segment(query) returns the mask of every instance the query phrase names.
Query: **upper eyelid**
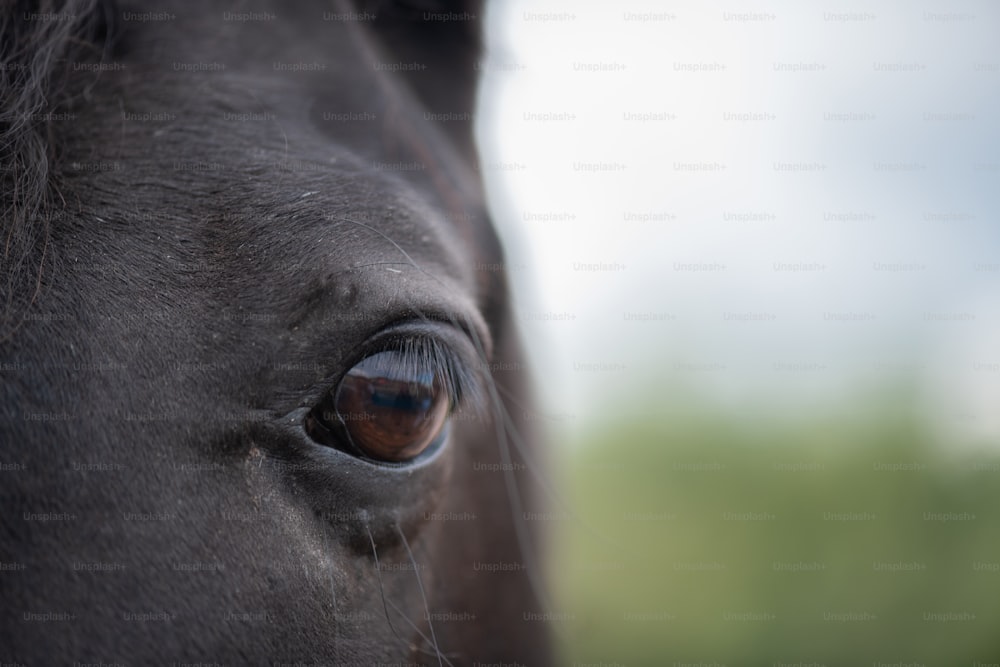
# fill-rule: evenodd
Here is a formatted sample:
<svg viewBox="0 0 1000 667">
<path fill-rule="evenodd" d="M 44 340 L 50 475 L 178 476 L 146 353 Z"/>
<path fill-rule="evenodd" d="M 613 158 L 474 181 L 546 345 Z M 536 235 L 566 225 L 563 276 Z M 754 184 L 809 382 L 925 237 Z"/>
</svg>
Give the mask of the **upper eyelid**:
<svg viewBox="0 0 1000 667">
<path fill-rule="evenodd" d="M 458 408 L 470 403 L 477 409 L 482 409 L 486 393 L 484 372 L 488 367 L 488 361 L 480 358 L 476 347 L 465 329 L 457 329 L 448 321 L 447 326 L 454 331 L 447 335 L 438 335 L 433 331 L 424 330 L 420 325 L 430 321 L 426 318 L 410 326 L 403 325 L 389 330 L 381 341 L 376 340 L 376 345 L 360 355 L 351 367 L 365 358 L 382 351 L 395 350 L 409 356 L 403 362 L 413 367 L 424 361 L 429 361 L 433 364 L 435 373 L 446 375 L 453 385 L 448 389 L 458 394 L 453 407 Z M 458 336 L 467 339 L 467 344 L 453 344 L 445 339 Z"/>
<path fill-rule="evenodd" d="M 468 315 L 457 317 L 451 314 L 436 311 L 412 313 L 409 317 L 403 318 L 392 324 L 387 325 L 383 330 L 389 330 L 397 327 L 418 326 L 422 323 L 429 322 L 445 325 L 462 333 L 481 359 L 481 363 L 488 363 L 492 360 L 493 352 L 493 341 L 485 322 L 477 310 L 471 310 L 472 315 Z"/>
</svg>

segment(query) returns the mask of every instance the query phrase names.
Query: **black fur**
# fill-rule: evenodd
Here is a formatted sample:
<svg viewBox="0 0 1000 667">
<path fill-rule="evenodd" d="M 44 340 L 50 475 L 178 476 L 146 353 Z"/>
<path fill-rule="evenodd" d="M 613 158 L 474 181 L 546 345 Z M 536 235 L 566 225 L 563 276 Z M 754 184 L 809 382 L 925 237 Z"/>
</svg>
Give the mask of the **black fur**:
<svg viewBox="0 0 1000 667">
<path fill-rule="evenodd" d="M 233 5 L 178 1 L 151 7 L 122 2 L 10 2 L 3 8 L 0 149 L 3 189 L 0 470 L 0 662 L 319 664 L 548 662 L 548 640 L 537 597 L 537 555 L 528 521 L 536 470 L 525 459 L 524 393 L 519 348 L 502 273 L 502 253 L 485 210 L 473 149 L 471 116 L 482 7 L 476 2 L 282 2 Z M 409 465 L 378 465 L 310 440 L 302 421 L 357 359 L 388 337 L 427 336 L 483 372 L 484 415 L 458 412 L 447 445 Z M 437 21 L 447 11 L 471 20 Z M 252 11 L 260 20 L 225 20 Z M 336 19 L 352 12 L 366 20 Z"/>
</svg>

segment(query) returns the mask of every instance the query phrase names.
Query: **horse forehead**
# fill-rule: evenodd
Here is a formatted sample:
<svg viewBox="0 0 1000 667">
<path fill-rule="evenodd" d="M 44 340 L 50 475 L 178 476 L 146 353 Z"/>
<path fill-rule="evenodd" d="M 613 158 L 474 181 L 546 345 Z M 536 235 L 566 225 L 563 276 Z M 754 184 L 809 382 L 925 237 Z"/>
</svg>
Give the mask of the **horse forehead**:
<svg viewBox="0 0 1000 667">
<path fill-rule="evenodd" d="M 101 133 L 108 135 L 107 150 L 121 155 L 125 170 L 94 174 L 93 181 L 116 179 L 121 192 L 137 193 L 119 204 L 122 222 L 128 222 L 137 237 L 163 231 L 207 240 L 213 275 L 274 278 L 273 284 L 363 284 L 366 292 L 384 302 L 391 296 L 440 298 L 446 294 L 484 304 L 495 289 L 491 275 L 475 268 L 499 262 L 499 245 L 477 189 L 450 185 L 455 169 L 469 171 L 447 153 L 444 137 L 418 132 L 421 141 L 433 144 L 432 159 L 450 163 L 447 168 L 434 163 L 417 173 L 393 166 L 415 164 L 413 152 L 386 137 L 396 131 L 399 116 L 358 122 L 323 122 L 316 109 L 379 109 L 385 102 L 387 78 L 377 83 L 370 61 L 363 68 L 351 24 L 330 22 L 322 27 L 332 38 L 314 52 L 298 49 L 293 35 L 280 30 L 267 49 L 255 45 L 255 30 L 227 29 L 219 40 L 207 39 L 197 31 L 220 22 L 221 11 L 189 31 L 182 22 L 140 24 L 130 40 L 146 44 L 127 51 L 122 85 L 94 101 L 101 128 L 90 124 L 85 144 Z M 128 208 L 134 206 L 171 212 L 168 217 L 154 216 L 145 230 Z M 287 71 L 276 66 L 290 63 L 324 66 L 316 71 Z M 422 113 L 416 105 L 406 111 L 419 130 Z M 143 272 L 172 272 L 170 262 L 160 267 L 143 264 Z M 229 290 L 240 291 L 243 281 L 230 281 Z"/>
<path fill-rule="evenodd" d="M 350 307 L 380 309 L 397 300 L 455 306 L 454 310 L 464 311 L 474 308 L 479 297 L 475 264 L 467 249 L 438 211 L 418 199 L 411 201 L 386 190 L 380 200 L 342 198 L 322 190 L 322 181 L 305 192 L 292 191 L 296 207 L 277 207 L 261 217 L 249 210 L 244 218 L 237 211 L 233 221 L 216 221 L 217 232 L 208 254 L 216 258 L 220 275 L 253 277 L 251 293 L 256 293 L 261 282 L 311 303 L 314 290 L 336 301 L 345 290 L 360 297 L 351 301 Z M 364 175 L 354 175 L 350 183 L 366 183 Z M 245 281 L 237 279 L 232 286 L 238 290 Z"/>
<path fill-rule="evenodd" d="M 390 92 L 372 76 L 371 62 L 361 69 L 350 24 L 333 22 L 323 26 L 331 36 L 310 61 L 287 33 L 266 42 L 278 45 L 262 51 L 251 36 L 225 33 L 219 40 L 203 39 L 179 22 L 140 24 L 128 41 L 139 45 L 126 51 L 123 70 L 107 88 L 95 90 L 86 113 L 86 129 L 68 128 L 82 155 L 98 150 L 124 167 L 111 174 L 80 174 L 79 180 L 118 180 L 125 192 L 140 192 L 143 186 L 173 178 L 187 209 L 223 207 L 217 214 L 243 225 L 256 240 L 271 238 L 276 242 L 293 229 L 304 242 L 333 228 L 370 227 L 371 234 L 391 237 L 371 240 L 371 245 L 408 243 L 418 254 L 428 241 L 443 247 L 431 254 L 446 259 L 457 252 L 451 241 L 461 238 L 467 250 L 489 225 L 479 189 L 452 185 L 456 172 L 469 170 L 447 153 L 447 140 L 421 125 L 421 109 L 414 103 L 386 114 Z M 424 154 L 394 137 L 402 132 L 419 137 Z M 152 192 L 141 201 L 158 196 L 160 205 L 169 205 L 171 193 Z M 314 71 L 287 71 L 283 66 L 323 67 Z M 345 109 L 357 116 L 344 119 Z"/>
<path fill-rule="evenodd" d="M 164 155 L 181 152 L 202 160 L 202 167 L 218 166 L 217 157 L 239 174 L 235 177 L 260 176 L 271 167 L 276 187 L 284 189 L 283 196 L 310 197 L 315 219 L 337 217 L 337 198 L 354 203 L 353 220 L 389 226 L 395 233 L 413 231 L 421 240 L 460 236 L 466 247 L 478 245 L 487 251 L 483 259 L 493 259 L 497 248 L 478 181 L 464 156 L 455 152 L 448 137 L 427 120 L 419 103 L 394 76 L 379 73 L 363 22 L 314 20 L 322 4 L 301 3 L 277 4 L 270 10 L 260 12 L 274 21 L 224 21 L 229 5 L 192 11 L 190 5 L 178 5 L 177 22 L 140 24 L 130 42 L 127 66 L 134 70 L 122 78 L 122 87 L 104 101 L 107 134 L 122 135 L 119 119 L 167 117 L 168 121 L 152 131 L 152 124 L 135 123 L 137 144 L 145 143 Z M 394 208 L 422 213 L 407 220 L 392 212 Z M 144 161 L 133 155 L 128 168 L 142 170 Z M 154 159 L 145 163 L 154 170 L 160 167 Z M 131 114 L 119 113 L 123 105 Z"/>
<path fill-rule="evenodd" d="M 252 8 L 226 0 L 202 0 L 195 4 L 187 0 L 162 0 L 155 3 L 144 0 L 122 2 L 119 29 L 133 34 L 127 48 L 144 50 L 164 56 L 177 55 L 180 62 L 203 60 L 214 56 L 220 58 L 230 67 L 239 67 L 242 62 L 269 61 L 280 55 L 311 56 L 321 58 L 349 58 L 357 50 L 349 35 L 362 27 L 365 21 L 343 20 L 349 16 L 336 10 L 337 0 L 301 0 L 290 2 L 283 0 L 257 0 Z M 362 18 L 367 14 L 360 12 L 349 12 Z M 359 78 L 364 78 L 367 73 L 359 72 Z"/>
<path fill-rule="evenodd" d="M 99 218 L 129 228 L 119 242 L 124 245 L 154 233 L 163 247 L 195 238 L 212 261 L 243 274 L 313 276 L 323 282 L 334 273 L 362 275 L 372 287 L 386 282 L 397 286 L 401 275 L 415 288 L 476 291 L 479 277 L 476 267 L 496 261 L 499 248 L 480 200 L 466 200 L 457 215 L 428 183 L 380 167 L 380 160 L 314 130 L 309 119 L 290 115 L 282 122 L 264 121 L 270 131 L 220 120 L 218 105 L 208 104 L 192 109 L 180 127 L 154 130 L 143 126 L 130 133 L 130 154 L 119 161 L 126 167 L 111 174 L 96 174 L 93 181 L 116 178 L 120 189 L 133 195 L 116 202 L 105 202 L 93 211 Z M 195 128 L 206 140 L 194 144 L 177 139 Z M 215 93 L 224 95 L 231 82 L 220 78 Z"/>
</svg>

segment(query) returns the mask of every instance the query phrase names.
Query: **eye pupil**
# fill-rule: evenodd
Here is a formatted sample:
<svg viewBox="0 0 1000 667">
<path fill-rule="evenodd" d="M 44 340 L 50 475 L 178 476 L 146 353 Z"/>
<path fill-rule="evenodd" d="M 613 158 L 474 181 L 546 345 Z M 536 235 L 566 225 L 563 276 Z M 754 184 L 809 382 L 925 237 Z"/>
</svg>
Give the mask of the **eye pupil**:
<svg viewBox="0 0 1000 667">
<path fill-rule="evenodd" d="M 451 407 L 451 402 L 446 389 L 434 370 L 407 363 L 401 351 L 383 351 L 364 358 L 345 375 L 336 391 L 333 407 L 347 437 L 355 448 L 371 458 L 394 462 L 404 461 L 417 456 L 437 440 L 442 433 Z"/>
</svg>

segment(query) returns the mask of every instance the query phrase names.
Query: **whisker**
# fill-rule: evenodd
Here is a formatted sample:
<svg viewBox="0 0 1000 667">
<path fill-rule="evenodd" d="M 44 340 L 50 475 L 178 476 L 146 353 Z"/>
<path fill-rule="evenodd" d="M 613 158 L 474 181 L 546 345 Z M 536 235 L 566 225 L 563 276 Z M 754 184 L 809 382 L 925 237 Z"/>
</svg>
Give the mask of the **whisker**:
<svg viewBox="0 0 1000 667">
<path fill-rule="evenodd" d="M 422 632 L 422 630 L 408 617 L 404 613 L 397 605 L 390 601 L 388 603 L 391 608 L 403 618 L 403 619 L 425 642 L 430 643 L 430 638 Z M 449 660 L 447 655 L 439 650 L 437 656 L 446 664 L 450 667 L 454 667 L 453 663 Z M 428 655 L 431 653 L 420 647 L 411 647 L 424 654 Z M 460 654 L 454 653 L 450 656 L 453 658 L 458 658 Z"/>
<path fill-rule="evenodd" d="M 407 644 L 406 640 L 402 638 L 396 630 L 389 615 L 388 604 L 385 594 L 384 584 L 375 543 L 373 535 L 366 521 L 364 525 L 369 538 L 372 548 L 376 572 L 379 583 L 380 594 L 387 623 L 394 636 L 401 642 Z"/>
<path fill-rule="evenodd" d="M 435 634 L 433 621 L 430 613 L 424 588 L 418 566 L 415 560 L 407 539 L 397 521 L 394 525 L 400 537 L 405 548 L 410 561 L 413 566 L 415 576 L 423 603 L 426 616 L 431 637 L 431 642 L 437 656 L 440 667 L 442 664 L 442 655 Z"/>
<path fill-rule="evenodd" d="M 512 514 L 512 520 L 519 549 L 525 561 L 526 571 L 531 589 L 536 599 L 544 609 L 552 609 L 547 592 L 541 580 L 540 565 L 535 562 L 533 546 L 525 528 L 523 517 L 523 509 L 519 487 L 513 475 L 514 467 L 507 435 L 507 427 L 511 421 L 500 396 L 497 384 L 490 373 L 484 373 L 490 400 L 496 412 L 495 426 L 497 442 L 502 463 L 504 479 L 508 500 Z M 484 346 L 474 327 L 468 326 L 466 328 L 480 357 L 485 358 Z"/>
<path fill-rule="evenodd" d="M 440 280 L 419 266 L 413 259 L 401 246 L 385 233 L 372 226 L 359 221 L 344 217 L 335 217 L 333 222 L 342 222 L 349 223 L 367 230 L 373 232 L 387 241 L 397 250 L 403 255 L 411 266 L 419 271 L 440 282 Z"/>
<path fill-rule="evenodd" d="M 437 646 L 436 639 L 429 638 L 419 628 L 399 607 L 386 598 L 384 585 L 373 535 L 367 523 L 363 523 L 370 540 L 380 589 L 380 594 L 386 620 L 394 636 L 403 644 L 412 649 L 415 648 L 399 634 L 391 620 L 389 612 L 389 606 L 425 641 L 434 646 L 440 665 L 442 661 L 452 667 L 452 663 L 447 659 Z M 423 597 L 423 588 L 421 583 L 421 594 Z M 410 554 L 410 549 L 407 543 L 407 550 Z M 430 618 L 428 614 L 428 622 L 430 625 Z M 404 535 L 404 545 L 406 543 Z M 428 653 L 418 648 L 422 652 Z M 426 610 L 426 597 L 425 604 Z"/>
<path fill-rule="evenodd" d="M 558 493 L 536 468 L 537 464 L 530 453 L 530 448 L 514 427 L 513 419 L 502 403 L 499 407 L 503 419 L 508 424 L 512 442 L 517 450 L 526 461 L 528 469 L 546 496 L 573 519 L 581 524 L 591 535 L 607 545 L 623 550 L 632 557 L 638 557 L 638 554 L 626 549 L 622 545 L 600 531 L 573 510 L 568 500 Z M 514 398 L 512 392 L 495 382 L 497 388 L 515 405 L 523 409 Z"/>
<path fill-rule="evenodd" d="M 334 573 L 334 564 L 331 558 L 330 565 L 328 574 L 329 580 L 331 599 L 334 619 L 337 620 L 337 600 Z M 340 623 L 335 621 L 333 630 L 335 644 L 338 637 Z M 326 553 L 333 553 L 330 546 L 331 542 L 329 535 L 324 532 L 325 540 L 327 544 Z"/>
</svg>

